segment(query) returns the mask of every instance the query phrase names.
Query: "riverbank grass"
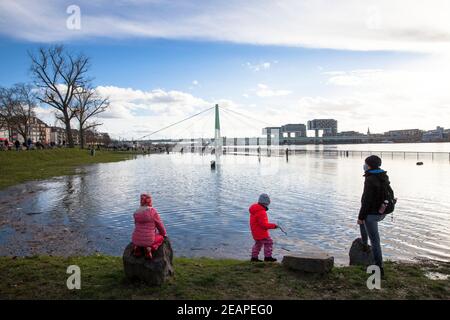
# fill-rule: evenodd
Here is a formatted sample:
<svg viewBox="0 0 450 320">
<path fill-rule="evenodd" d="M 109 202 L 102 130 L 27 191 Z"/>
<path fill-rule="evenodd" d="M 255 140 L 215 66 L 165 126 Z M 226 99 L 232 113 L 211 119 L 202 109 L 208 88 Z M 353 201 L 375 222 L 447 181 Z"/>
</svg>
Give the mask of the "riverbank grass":
<svg viewBox="0 0 450 320">
<path fill-rule="evenodd" d="M 0 299 L 183 299 L 450 299 L 450 280 L 431 280 L 425 276 L 425 272 L 438 272 L 442 274 L 450 274 L 450 263 L 401 263 L 387 262 L 386 267 L 386 279 L 381 282 L 381 290 L 369 290 L 366 285 L 368 275 L 363 267 L 335 267 L 330 274 L 322 276 L 318 275 L 299 274 L 286 270 L 279 264 L 251 263 L 246 261 L 232 260 L 222 260 L 202 258 L 195 259 L 181 258 L 175 259 L 175 276 L 160 288 L 149 287 L 142 283 L 130 283 L 124 275 L 121 257 L 97 255 L 84 257 L 51 257 L 45 256 L 25 258 L 0 257 Z M 66 270 L 69 265 L 78 265 L 81 269 L 81 290 L 68 290 L 66 286 L 67 277 Z"/>
<path fill-rule="evenodd" d="M 95 156 L 91 156 L 89 150 L 76 148 L 63 148 L 59 149 L 34 150 L 26 151 L 14 151 L 0 152 L 0 190 L 9 186 L 33 180 L 39 180 L 57 176 L 76 174 L 76 168 L 82 165 L 98 163 L 121 161 L 132 158 L 133 153 L 129 152 L 101 151 L 96 151 Z"/>
</svg>

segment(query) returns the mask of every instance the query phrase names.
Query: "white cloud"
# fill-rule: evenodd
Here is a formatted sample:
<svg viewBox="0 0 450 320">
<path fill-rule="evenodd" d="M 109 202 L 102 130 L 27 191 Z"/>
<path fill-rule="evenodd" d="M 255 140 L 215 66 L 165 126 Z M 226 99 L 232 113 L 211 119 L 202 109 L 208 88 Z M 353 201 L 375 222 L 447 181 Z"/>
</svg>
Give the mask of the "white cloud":
<svg viewBox="0 0 450 320">
<path fill-rule="evenodd" d="M 96 89 L 103 97 L 109 97 L 111 104 L 111 109 L 101 116 L 105 118 L 117 118 L 128 119 L 135 116 L 144 115 L 177 116 L 181 116 L 199 109 L 208 106 L 208 102 L 200 98 L 195 97 L 188 93 L 173 90 L 167 91 L 160 89 L 156 89 L 147 91 L 137 90 L 130 88 L 123 88 L 112 86 L 100 86 Z"/>
<path fill-rule="evenodd" d="M 104 125 L 98 129 L 108 132 L 114 137 L 138 138 L 172 123 L 213 106 L 213 103 L 181 91 L 157 89 L 145 91 L 131 88 L 124 88 L 113 86 L 99 86 L 95 89 L 103 97 L 108 97 L 110 102 L 110 108 L 105 112 L 100 114 L 97 120 Z M 55 109 L 44 105 L 35 109 L 37 116 L 50 125 L 54 125 L 55 119 Z M 176 133 L 177 129 L 184 128 L 179 126 L 171 130 L 164 132 L 159 137 Z M 232 102 L 224 100 L 218 101 L 225 106 L 231 106 Z M 198 127 L 196 132 L 201 132 L 202 127 Z"/>
<path fill-rule="evenodd" d="M 328 83 L 333 85 L 344 86 L 357 86 L 363 83 L 374 82 L 379 80 L 379 78 L 383 76 L 383 71 L 376 69 L 368 69 L 366 70 L 339 71 L 333 72 L 324 72 L 324 74 L 329 75 Z"/>
<path fill-rule="evenodd" d="M 272 89 L 268 86 L 264 84 L 258 84 L 257 88 L 255 92 L 257 96 L 262 98 L 273 97 L 285 96 L 291 94 L 292 92 L 288 90 Z"/>
<path fill-rule="evenodd" d="M 249 118 L 233 119 L 233 114 L 221 113 L 222 128 L 223 134 L 229 136 L 254 136 L 260 134 L 262 127 L 269 125 L 276 126 L 291 122 L 304 123 L 314 118 L 327 117 L 338 119 L 340 130 L 354 130 L 365 132 L 369 126 L 372 132 L 383 132 L 392 129 L 412 128 L 431 129 L 438 125 L 450 128 L 450 92 L 447 87 L 450 82 L 450 65 L 447 60 L 432 57 L 422 60 L 406 61 L 393 67 L 382 69 L 330 70 L 317 70 L 318 74 L 323 77 L 323 88 L 317 95 L 307 94 L 300 95 L 298 91 L 283 90 L 261 83 L 242 95 L 243 105 L 230 100 L 212 99 L 206 100 L 182 91 L 158 89 L 140 90 L 110 86 L 101 86 L 97 88 L 102 95 L 111 97 L 111 109 L 99 120 L 105 124 L 101 129 L 109 132 L 115 137 L 137 138 L 212 106 L 217 102 L 221 105 L 266 121 L 253 121 Z M 213 132 L 213 110 L 208 113 L 198 117 L 201 121 L 187 122 L 161 133 L 158 137 L 183 137 L 199 136 L 210 137 Z M 50 110 L 37 108 L 38 114 L 51 124 L 46 118 L 51 118 Z"/>
<path fill-rule="evenodd" d="M 376 69 L 324 72 L 323 74 L 328 77 L 327 84 L 333 86 L 339 90 L 332 90 L 328 97 L 304 98 L 299 101 L 301 108 L 315 111 L 317 115 L 335 115 L 347 130 L 356 129 L 363 130 L 369 126 L 376 131 L 386 131 L 390 129 L 412 128 L 431 129 L 438 125 L 450 127 L 450 92 L 447 88 L 450 78 L 450 66 L 447 61 L 429 59 L 413 65 L 405 65 L 397 69 L 380 70 Z"/>
<path fill-rule="evenodd" d="M 253 64 L 249 62 L 248 61 L 245 65 L 246 67 L 255 72 L 258 72 L 264 70 L 269 70 L 271 67 L 271 62 L 262 62 L 257 64 Z"/>
<path fill-rule="evenodd" d="M 52 108 L 48 107 L 45 107 L 39 106 L 35 108 L 34 111 L 37 117 L 43 121 L 48 125 L 53 126 L 55 123 L 55 118 L 56 110 Z"/>
<path fill-rule="evenodd" d="M 257 113 L 264 119 L 270 119 L 274 126 L 292 122 L 303 123 L 315 118 L 337 118 L 340 131 L 355 130 L 366 133 L 368 127 L 374 132 L 383 132 L 394 129 L 406 129 L 411 128 L 432 129 L 439 125 L 446 128 L 450 128 L 450 91 L 447 86 L 450 81 L 450 65 L 447 60 L 433 57 L 418 61 L 396 64 L 395 68 L 375 69 L 340 70 L 330 71 L 318 70 L 326 80 L 322 81 L 325 85 L 318 95 L 298 95 L 293 93 L 280 103 L 280 99 L 273 99 L 261 100 L 258 106 Z"/>
<path fill-rule="evenodd" d="M 274 1 L 268 0 L 230 1 L 196 1 L 192 0 L 158 1 L 110 1 L 102 0 L 94 2 L 86 0 L 76 1 L 81 9 L 82 29 L 77 31 L 65 28 L 67 19 L 66 8 L 72 1 L 55 2 L 51 0 L 36 1 L 28 0 L 0 1 L 0 32 L 9 36 L 39 42 L 44 42 L 95 37 L 124 38 L 129 37 L 143 37 L 177 39 L 201 39 L 263 45 L 278 45 L 357 50 L 398 50 L 420 52 L 435 52 L 450 51 L 450 2 L 446 0 L 418 1 L 400 0 L 381 0 L 370 3 L 358 0 L 334 1 L 328 0 L 304 1 L 296 0 Z"/>
<path fill-rule="evenodd" d="M 44 108 L 40 106 L 36 107 L 35 106 L 34 111 L 35 113 L 41 116 L 50 115 L 54 113 L 54 111 L 53 110 L 48 108 Z"/>
<path fill-rule="evenodd" d="M 226 108 L 238 108 L 232 100 L 218 99 L 211 102 L 181 91 L 157 89 L 147 91 L 111 86 L 101 86 L 96 88 L 103 97 L 109 97 L 111 108 L 105 113 L 101 115 L 101 120 L 104 124 L 101 129 L 111 133 L 113 137 L 139 138 L 147 135 L 154 131 L 186 118 L 192 115 L 212 107 L 217 103 Z M 152 138 L 212 137 L 214 132 L 214 110 L 210 110 L 198 116 L 150 137 Z M 221 119 L 224 124 L 224 133 L 237 133 L 231 131 L 232 124 L 227 125 L 225 119 Z"/>
</svg>

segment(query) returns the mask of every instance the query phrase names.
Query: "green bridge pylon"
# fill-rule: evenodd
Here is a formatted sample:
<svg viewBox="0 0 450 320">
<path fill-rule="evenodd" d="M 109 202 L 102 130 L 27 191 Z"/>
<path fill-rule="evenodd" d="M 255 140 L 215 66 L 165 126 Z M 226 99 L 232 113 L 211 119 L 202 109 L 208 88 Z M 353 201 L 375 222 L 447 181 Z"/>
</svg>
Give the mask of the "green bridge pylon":
<svg viewBox="0 0 450 320">
<path fill-rule="evenodd" d="M 220 130 L 220 121 L 219 110 L 219 106 L 217 103 L 215 106 L 215 152 L 216 154 L 221 153 L 222 149 L 221 151 L 222 144 Z"/>
</svg>

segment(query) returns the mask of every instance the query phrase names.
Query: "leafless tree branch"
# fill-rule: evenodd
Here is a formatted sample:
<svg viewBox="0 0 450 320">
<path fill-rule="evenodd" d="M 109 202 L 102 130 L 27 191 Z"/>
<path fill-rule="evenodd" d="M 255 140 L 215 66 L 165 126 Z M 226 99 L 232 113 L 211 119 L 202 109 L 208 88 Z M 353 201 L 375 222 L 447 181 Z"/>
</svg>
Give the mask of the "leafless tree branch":
<svg viewBox="0 0 450 320">
<path fill-rule="evenodd" d="M 71 127 L 71 121 L 74 117 L 72 104 L 78 91 L 85 90 L 82 88 L 88 87 L 91 80 L 87 75 L 90 65 L 89 58 L 81 54 L 77 54 L 67 51 L 62 45 L 58 45 L 45 48 L 40 48 L 37 53 L 28 52 L 31 60 L 31 67 L 30 69 L 40 93 L 38 100 L 57 110 L 60 114 L 58 115 L 65 125 L 69 147 L 74 147 L 74 142 Z"/>
</svg>

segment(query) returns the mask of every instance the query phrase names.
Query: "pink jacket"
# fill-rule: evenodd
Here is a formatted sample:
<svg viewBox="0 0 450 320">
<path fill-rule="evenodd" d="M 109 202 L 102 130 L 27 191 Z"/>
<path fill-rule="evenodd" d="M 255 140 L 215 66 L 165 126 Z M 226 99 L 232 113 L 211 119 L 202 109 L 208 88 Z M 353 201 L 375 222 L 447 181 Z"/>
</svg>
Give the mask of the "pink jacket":
<svg viewBox="0 0 450 320">
<path fill-rule="evenodd" d="M 156 229 L 161 236 L 166 236 L 166 231 L 164 226 L 156 209 L 152 207 L 140 207 L 134 214 L 135 227 L 134 231 L 132 235 L 132 241 L 134 245 L 142 247 L 149 247 L 155 242 Z"/>
</svg>

